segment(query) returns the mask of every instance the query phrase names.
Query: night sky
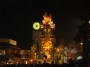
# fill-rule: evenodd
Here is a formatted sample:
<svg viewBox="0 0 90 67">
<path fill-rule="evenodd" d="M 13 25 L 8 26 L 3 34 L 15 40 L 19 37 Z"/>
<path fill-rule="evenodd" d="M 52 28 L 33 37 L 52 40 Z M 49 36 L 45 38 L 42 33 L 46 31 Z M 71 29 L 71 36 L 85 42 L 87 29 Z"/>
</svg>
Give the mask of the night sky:
<svg viewBox="0 0 90 67">
<path fill-rule="evenodd" d="M 45 12 L 51 13 L 52 15 L 53 20 L 56 25 L 56 27 L 55 32 L 54 30 L 55 36 L 57 41 L 60 42 L 61 38 L 63 38 L 67 44 L 69 42 L 74 38 L 72 37 L 75 37 L 78 30 L 78 25 L 81 25 L 82 23 L 80 16 L 80 13 L 81 15 L 83 11 L 83 7 L 85 3 L 84 1 L 76 0 L 47 0 L 36 1 L 34 0 L 27 1 L 22 0 L 20 1 L 16 0 L 14 1 L 6 1 L 0 2 L 1 3 L 0 10 L 0 38 L 10 38 L 16 40 L 18 44 L 17 46 L 23 49 L 30 49 L 30 47 L 32 44 L 32 23 L 35 21 L 41 22 L 43 18 L 44 17 L 42 17 Z"/>
</svg>

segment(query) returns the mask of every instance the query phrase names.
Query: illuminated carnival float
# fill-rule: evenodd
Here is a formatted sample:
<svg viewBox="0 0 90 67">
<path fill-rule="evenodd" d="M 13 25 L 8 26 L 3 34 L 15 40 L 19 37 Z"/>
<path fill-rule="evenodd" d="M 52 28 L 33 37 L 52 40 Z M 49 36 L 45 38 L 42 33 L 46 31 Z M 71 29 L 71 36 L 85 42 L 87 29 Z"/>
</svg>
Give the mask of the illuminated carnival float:
<svg viewBox="0 0 90 67">
<path fill-rule="evenodd" d="M 42 55 L 42 59 L 44 59 L 43 62 L 46 62 L 51 63 L 51 61 L 53 61 L 54 54 L 53 50 L 54 52 L 55 38 L 53 34 L 53 30 L 55 29 L 55 24 L 53 23 L 51 15 L 48 15 L 46 12 L 43 16 L 42 24 L 41 25 L 42 35 L 40 39 L 40 55 Z"/>
<path fill-rule="evenodd" d="M 34 36 L 34 41 L 32 46 L 31 47 L 31 56 L 33 57 L 33 61 L 36 61 L 37 64 L 47 63 L 52 64 L 50 63 L 59 64 L 68 63 L 69 58 L 70 60 L 71 54 L 70 56 L 71 52 L 70 54 L 70 49 L 66 48 L 68 47 L 64 45 L 64 41 L 60 41 L 62 42 L 57 46 L 56 44 L 56 40 L 53 32 L 55 28 L 55 24 L 53 23 L 52 16 L 47 14 L 46 12 L 43 16 L 43 18 L 42 23 L 37 22 L 33 23 L 34 33 L 33 32 Z"/>
</svg>

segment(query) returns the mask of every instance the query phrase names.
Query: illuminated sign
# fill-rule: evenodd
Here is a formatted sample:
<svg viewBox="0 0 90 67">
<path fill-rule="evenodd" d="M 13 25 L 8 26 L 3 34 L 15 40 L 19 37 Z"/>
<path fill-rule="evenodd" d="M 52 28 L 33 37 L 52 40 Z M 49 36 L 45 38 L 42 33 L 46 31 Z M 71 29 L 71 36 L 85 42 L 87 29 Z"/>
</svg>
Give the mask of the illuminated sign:
<svg viewBox="0 0 90 67">
<path fill-rule="evenodd" d="M 35 30 L 39 30 L 40 28 L 40 23 L 39 22 L 35 22 L 33 25 L 33 27 Z"/>
</svg>

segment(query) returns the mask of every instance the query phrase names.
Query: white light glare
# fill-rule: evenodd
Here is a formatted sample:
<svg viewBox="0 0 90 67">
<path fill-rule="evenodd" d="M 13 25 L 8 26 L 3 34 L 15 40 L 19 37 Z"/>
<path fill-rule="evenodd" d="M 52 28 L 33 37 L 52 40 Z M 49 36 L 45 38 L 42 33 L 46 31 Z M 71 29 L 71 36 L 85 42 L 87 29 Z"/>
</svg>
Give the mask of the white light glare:
<svg viewBox="0 0 90 67">
<path fill-rule="evenodd" d="M 90 20 L 89 23 L 90 25 Z"/>
<path fill-rule="evenodd" d="M 79 60 L 83 58 L 82 56 L 78 56 L 77 59 L 78 60 Z"/>
<path fill-rule="evenodd" d="M 83 45 L 82 41 L 80 44 Z"/>
</svg>

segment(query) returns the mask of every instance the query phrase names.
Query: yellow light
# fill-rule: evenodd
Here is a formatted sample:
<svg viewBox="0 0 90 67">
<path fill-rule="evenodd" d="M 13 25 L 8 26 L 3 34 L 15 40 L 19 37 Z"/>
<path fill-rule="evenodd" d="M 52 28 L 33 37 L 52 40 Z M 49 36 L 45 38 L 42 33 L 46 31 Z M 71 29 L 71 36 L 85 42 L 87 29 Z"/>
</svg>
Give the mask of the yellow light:
<svg viewBox="0 0 90 67">
<path fill-rule="evenodd" d="M 43 19 L 43 22 L 42 20 L 43 24 L 47 24 L 46 23 Z"/>
<path fill-rule="evenodd" d="M 47 55 L 47 58 L 51 58 L 51 55 Z"/>
<path fill-rule="evenodd" d="M 9 64 L 8 61 L 7 64 Z"/>
<path fill-rule="evenodd" d="M 43 28 L 43 25 L 41 25 L 41 28 Z"/>
<path fill-rule="evenodd" d="M 59 52 L 59 48 L 56 48 L 56 51 Z"/>
<path fill-rule="evenodd" d="M 27 60 L 25 63 L 26 64 L 28 64 Z"/>
</svg>

